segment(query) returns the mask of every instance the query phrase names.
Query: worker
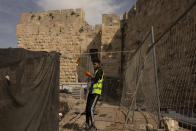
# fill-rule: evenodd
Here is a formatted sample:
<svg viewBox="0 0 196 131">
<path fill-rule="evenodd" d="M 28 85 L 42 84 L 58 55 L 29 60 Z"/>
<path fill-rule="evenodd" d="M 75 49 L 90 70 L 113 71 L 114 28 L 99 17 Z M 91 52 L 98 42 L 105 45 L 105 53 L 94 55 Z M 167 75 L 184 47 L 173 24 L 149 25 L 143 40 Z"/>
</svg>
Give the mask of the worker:
<svg viewBox="0 0 196 131">
<path fill-rule="evenodd" d="M 87 99 L 86 108 L 86 129 L 91 129 L 96 130 L 94 116 L 94 110 L 97 102 L 101 94 L 102 90 L 103 83 L 103 79 L 104 73 L 100 65 L 100 60 L 97 58 L 92 60 L 94 69 L 94 77 L 90 75 L 88 75 L 91 79 L 91 87 L 90 87 Z M 91 126 L 89 122 L 91 121 Z"/>
</svg>

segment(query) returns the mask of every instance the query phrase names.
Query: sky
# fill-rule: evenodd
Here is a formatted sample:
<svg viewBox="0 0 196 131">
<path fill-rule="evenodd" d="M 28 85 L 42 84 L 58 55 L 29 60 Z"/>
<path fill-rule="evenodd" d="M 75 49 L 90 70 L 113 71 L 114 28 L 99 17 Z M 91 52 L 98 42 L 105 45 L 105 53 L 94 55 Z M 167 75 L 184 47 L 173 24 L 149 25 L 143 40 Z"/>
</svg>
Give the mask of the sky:
<svg viewBox="0 0 196 131">
<path fill-rule="evenodd" d="M 8 47 L 17 48 L 16 25 L 19 24 L 20 18 L 20 14 L 24 12 L 35 12 L 52 10 L 71 9 L 82 8 L 85 12 L 85 18 L 88 23 L 92 25 L 99 24 L 101 24 L 102 18 L 102 14 L 106 14 L 117 13 L 123 15 L 125 11 L 126 11 L 130 10 L 137 0 L 0 0 L 0 48 L 10 48 Z"/>
</svg>

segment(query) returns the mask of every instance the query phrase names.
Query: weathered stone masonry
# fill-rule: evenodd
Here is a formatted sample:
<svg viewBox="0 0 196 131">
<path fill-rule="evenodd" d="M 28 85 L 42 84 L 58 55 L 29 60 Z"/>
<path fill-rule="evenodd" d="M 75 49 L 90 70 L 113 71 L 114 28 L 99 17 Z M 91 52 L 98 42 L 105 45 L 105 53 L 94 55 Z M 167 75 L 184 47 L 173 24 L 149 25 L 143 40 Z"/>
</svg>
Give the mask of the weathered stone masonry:
<svg viewBox="0 0 196 131">
<path fill-rule="evenodd" d="M 82 53 L 87 52 L 91 49 L 96 49 L 101 52 L 101 45 L 103 41 L 105 44 L 109 44 L 115 33 L 120 28 L 119 23 L 120 19 L 119 15 L 108 15 L 104 16 L 103 25 L 96 25 L 94 30 L 91 25 L 86 24 L 84 11 L 81 9 L 71 9 L 69 10 L 64 10 L 43 12 L 23 13 L 21 17 L 20 23 L 17 25 L 16 34 L 18 38 L 18 47 L 36 51 L 56 51 L 62 53 L 61 61 L 60 70 L 60 82 L 61 84 L 69 82 L 78 82 L 78 76 L 84 79 L 79 79 L 80 82 L 85 80 L 84 71 L 78 73 L 76 61 L 77 59 Z M 107 18 L 110 19 L 110 25 L 107 24 Z M 113 71 L 117 69 L 112 68 Z M 118 66 L 115 68 L 119 68 Z M 103 37 L 101 36 L 106 35 Z M 100 31 L 103 30 L 103 32 Z"/>
<path fill-rule="evenodd" d="M 60 79 L 60 83 L 71 82 L 76 82 L 78 77 L 76 73 L 76 64 L 74 60 L 75 55 L 69 54 L 77 51 L 79 53 L 81 49 L 79 44 L 83 44 L 85 41 L 85 35 L 84 33 L 80 34 L 79 29 L 85 24 L 84 17 L 84 12 L 81 10 L 64 10 L 60 11 L 51 11 L 47 12 L 29 13 L 23 13 L 21 16 L 21 20 L 19 25 L 17 25 L 18 46 L 19 47 L 28 49 L 36 51 L 36 50 L 51 51 L 56 51 L 61 53 L 63 57 L 61 59 L 61 64 L 60 71 L 61 69 Z"/>
<path fill-rule="evenodd" d="M 120 51 L 121 49 L 121 35 L 120 24 L 121 26 L 120 15 L 118 14 L 111 14 L 113 15 L 107 14 L 103 14 L 102 19 L 102 31 L 101 44 L 102 42 L 101 48 L 103 52 L 111 52 Z M 105 72 L 108 76 L 117 77 L 117 79 L 120 75 L 120 62 L 121 58 L 120 53 L 102 53 L 101 57 L 102 59 L 103 67 Z"/>
<path fill-rule="evenodd" d="M 16 32 L 18 39 L 18 47 L 24 48 L 37 51 L 37 50 L 50 51 L 57 51 L 61 53 L 63 57 L 61 57 L 61 71 L 60 82 L 61 84 L 69 82 L 85 81 L 84 71 L 80 71 L 76 63 L 77 56 L 78 57 L 85 52 L 90 52 L 90 49 L 97 49 L 97 51 L 110 52 L 124 50 L 130 50 L 130 53 L 103 53 L 99 54 L 100 59 L 101 59 L 106 76 L 109 76 L 119 78 L 129 65 L 127 64 L 133 53 L 134 53 L 149 30 L 151 25 L 154 25 L 155 35 L 155 39 L 179 16 L 183 13 L 192 2 L 194 0 L 188 0 L 186 1 L 182 0 L 178 1 L 174 0 L 162 0 L 158 1 L 154 0 L 137 0 L 137 10 L 133 8 L 124 14 L 124 19 L 120 20 L 120 14 L 102 14 L 102 25 L 95 25 L 95 29 L 90 25 L 86 24 L 85 19 L 85 12 L 81 9 L 42 12 L 22 13 L 20 22 L 17 26 Z M 73 52 L 77 52 L 77 54 L 73 54 Z M 88 55 L 82 55 L 83 57 Z"/>
</svg>

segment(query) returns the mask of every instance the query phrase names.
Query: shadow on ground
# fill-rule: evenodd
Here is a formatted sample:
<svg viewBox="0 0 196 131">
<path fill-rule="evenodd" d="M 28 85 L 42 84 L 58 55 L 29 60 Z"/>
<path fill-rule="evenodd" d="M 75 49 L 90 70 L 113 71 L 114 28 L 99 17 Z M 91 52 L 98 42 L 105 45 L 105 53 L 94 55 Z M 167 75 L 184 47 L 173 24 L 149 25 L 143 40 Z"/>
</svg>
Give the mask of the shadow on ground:
<svg viewBox="0 0 196 131">
<path fill-rule="evenodd" d="M 63 128 L 68 129 L 76 130 L 80 130 L 80 128 L 78 124 L 72 123 L 68 123 L 64 125 Z"/>
</svg>

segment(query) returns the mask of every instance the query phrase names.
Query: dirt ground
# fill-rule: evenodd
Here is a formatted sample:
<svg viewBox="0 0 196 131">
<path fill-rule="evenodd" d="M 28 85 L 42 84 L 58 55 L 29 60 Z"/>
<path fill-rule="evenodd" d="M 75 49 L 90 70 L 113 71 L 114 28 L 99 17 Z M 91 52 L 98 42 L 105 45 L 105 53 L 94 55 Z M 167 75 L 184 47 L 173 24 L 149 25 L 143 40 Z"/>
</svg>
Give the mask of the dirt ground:
<svg viewBox="0 0 196 131">
<path fill-rule="evenodd" d="M 86 101 L 81 99 L 77 99 L 73 98 L 70 94 L 62 93 L 60 95 L 60 105 L 59 112 L 63 114 L 62 118 L 59 122 L 59 131 L 85 131 L 85 117 L 84 110 L 85 112 Z M 99 101 L 97 102 L 95 113 L 96 111 L 95 120 L 95 124 L 98 130 L 99 131 L 122 131 L 123 125 L 124 125 L 127 113 L 128 110 L 126 108 L 115 105 L 113 105 Z M 124 131 L 147 131 L 145 130 L 152 131 L 157 131 L 157 124 L 155 120 L 152 115 L 147 112 L 143 111 L 135 111 L 134 114 L 134 120 L 132 123 L 131 119 L 133 115 L 133 112 L 130 112 L 129 122 L 128 123 L 125 127 Z M 179 128 L 176 130 L 181 131 L 189 131 L 191 130 Z M 162 130 L 158 130 L 161 131 L 167 131 L 164 129 Z"/>
<path fill-rule="evenodd" d="M 75 99 L 73 98 L 69 95 L 65 94 L 61 94 L 60 97 L 60 102 L 67 103 L 69 103 L 67 105 L 69 109 L 66 109 L 67 111 L 62 119 L 59 123 L 59 131 L 85 131 L 85 114 L 82 113 L 85 111 L 86 100 Z M 125 117 L 127 112 L 121 107 L 120 106 L 112 105 L 98 101 L 96 108 L 97 115 L 95 115 L 95 124 L 98 130 L 99 131 L 121 131 L 125 122 Z M 146 122 L 142 114 L 138 112 L 134 112 L 136 113 L 134 114 L 137 119 L 135 119 L 134 124 L 130 124 L 126 125 L 125 131 L 144 131 L 146 127 L 146 125 L 140 123 L 146 123 Z"/>
</svg>

